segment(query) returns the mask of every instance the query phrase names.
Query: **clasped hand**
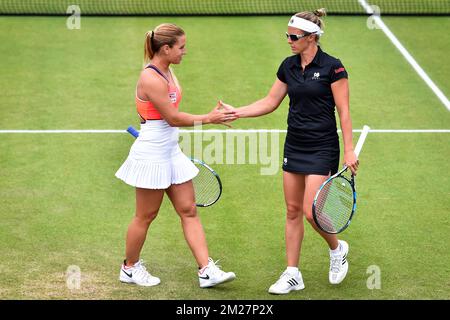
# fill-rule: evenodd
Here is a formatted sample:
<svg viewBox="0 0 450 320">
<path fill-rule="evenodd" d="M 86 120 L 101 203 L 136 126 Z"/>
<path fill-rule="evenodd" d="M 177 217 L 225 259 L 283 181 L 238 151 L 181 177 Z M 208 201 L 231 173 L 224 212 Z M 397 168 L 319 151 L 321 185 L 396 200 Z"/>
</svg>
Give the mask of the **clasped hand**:
<svg viewBox="0 0 450 320">
<path fill-rule="evenodd" d="M 209 120 L 211 123 L 218 124 L 222 124 L 227 126 L 230 127 L 229 123 L 237 119 L 238 119 L 238 117 L 236 111 L 232 106 L 225 104 L 221 101 L 218 101 L 217 105 L 214 108 L 208 115 Z"/>
</svg>

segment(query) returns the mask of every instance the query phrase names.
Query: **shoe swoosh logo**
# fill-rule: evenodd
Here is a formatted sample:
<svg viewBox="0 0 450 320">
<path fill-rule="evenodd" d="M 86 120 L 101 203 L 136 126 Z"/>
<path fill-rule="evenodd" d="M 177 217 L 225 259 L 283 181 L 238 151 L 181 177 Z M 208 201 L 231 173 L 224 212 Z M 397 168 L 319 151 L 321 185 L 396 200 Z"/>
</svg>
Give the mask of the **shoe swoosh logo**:
<svg viewBox="0 0 450 320">
<path fill-rule="evenodd" d="M 210 279 L 209 275 L 207 275 L 204 277 L 199 276 L 200 279 L 209 280 Z"/>
<path fill-rule="evenodd" d="M 132 278 L 132 273 L 129 274 L 123 270 L 122 269 L 123 273 L 124 273 L 130 278 Z"/>
</svg>

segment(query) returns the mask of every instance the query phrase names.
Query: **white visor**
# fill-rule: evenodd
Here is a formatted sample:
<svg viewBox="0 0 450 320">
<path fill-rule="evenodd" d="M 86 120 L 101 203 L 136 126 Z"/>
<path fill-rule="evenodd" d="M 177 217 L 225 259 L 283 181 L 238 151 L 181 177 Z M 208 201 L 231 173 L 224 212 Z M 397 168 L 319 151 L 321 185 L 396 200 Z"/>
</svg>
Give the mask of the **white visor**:
<svg viewBox="0 0 450 320">
<path fill-rule="evenodd" d="M 324 32 L 318 25 L 308 20 L 293 15 L 289 21 L 288 26 L 292 27 L 305 31 L 309 33 L 314 34 L 321 36 Z"/>
</svg>

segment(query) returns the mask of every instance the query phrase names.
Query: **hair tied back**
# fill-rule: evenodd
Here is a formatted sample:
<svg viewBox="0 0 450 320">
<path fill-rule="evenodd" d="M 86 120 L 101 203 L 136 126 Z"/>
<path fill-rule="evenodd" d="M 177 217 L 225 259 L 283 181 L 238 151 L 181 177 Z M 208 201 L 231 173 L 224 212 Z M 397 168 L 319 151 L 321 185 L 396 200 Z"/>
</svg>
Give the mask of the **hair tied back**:
<svg viewBox="0 0 450 320">
<path fill-rule="evenodd" d="M 313 11 L 313 14 L 320 18 L 320 17 L 325 16 L 326 16 L 326 12 L 325 8 L 320 8 L 322 9 L 317 9 Z"/>
</svg>

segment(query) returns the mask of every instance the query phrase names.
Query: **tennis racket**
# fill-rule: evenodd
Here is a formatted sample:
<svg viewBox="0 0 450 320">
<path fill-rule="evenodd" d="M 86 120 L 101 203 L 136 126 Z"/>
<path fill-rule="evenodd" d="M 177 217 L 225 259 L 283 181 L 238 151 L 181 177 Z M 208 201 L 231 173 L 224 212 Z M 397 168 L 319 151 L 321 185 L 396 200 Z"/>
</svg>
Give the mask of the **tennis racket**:
<svg viewBox="0 0 450 320">
<path fill-rule="evenodd" d="M 328 178 L 320 187 L 315 196 L 312 207 L 313 218 L 317 226 L 323 231 L 330 234 L 336 234 L 345 230 L 349 225 L 356 209 L 356 199 L 355 178 L 353 173 L 350 178 L 344 176 L 348 169 L 344 164 L 343 169 L 334 175 Z M 358 157 L 368 133 L 370 129 L 368 126 L 364 126 L 356 146 L 355 151 L 356 156 Z"/>
<path fill-rule="evenodd" d="M 195 194 L 196 204 L 199 207 L 207 207 L 212 205 L 218 201 L 222 193 L 222 184 L 219 175 L 209 166 L 202 161 L 194 158 L 189 158 L 193 163 L 199 170 L 199 172 L 196 177 L 193 178 L 193 182 Z M 127 128 L 127 132 L 128 132 L 136 138 L 139 136 L 139 132 L 131 126 Z"/>
</svg>

